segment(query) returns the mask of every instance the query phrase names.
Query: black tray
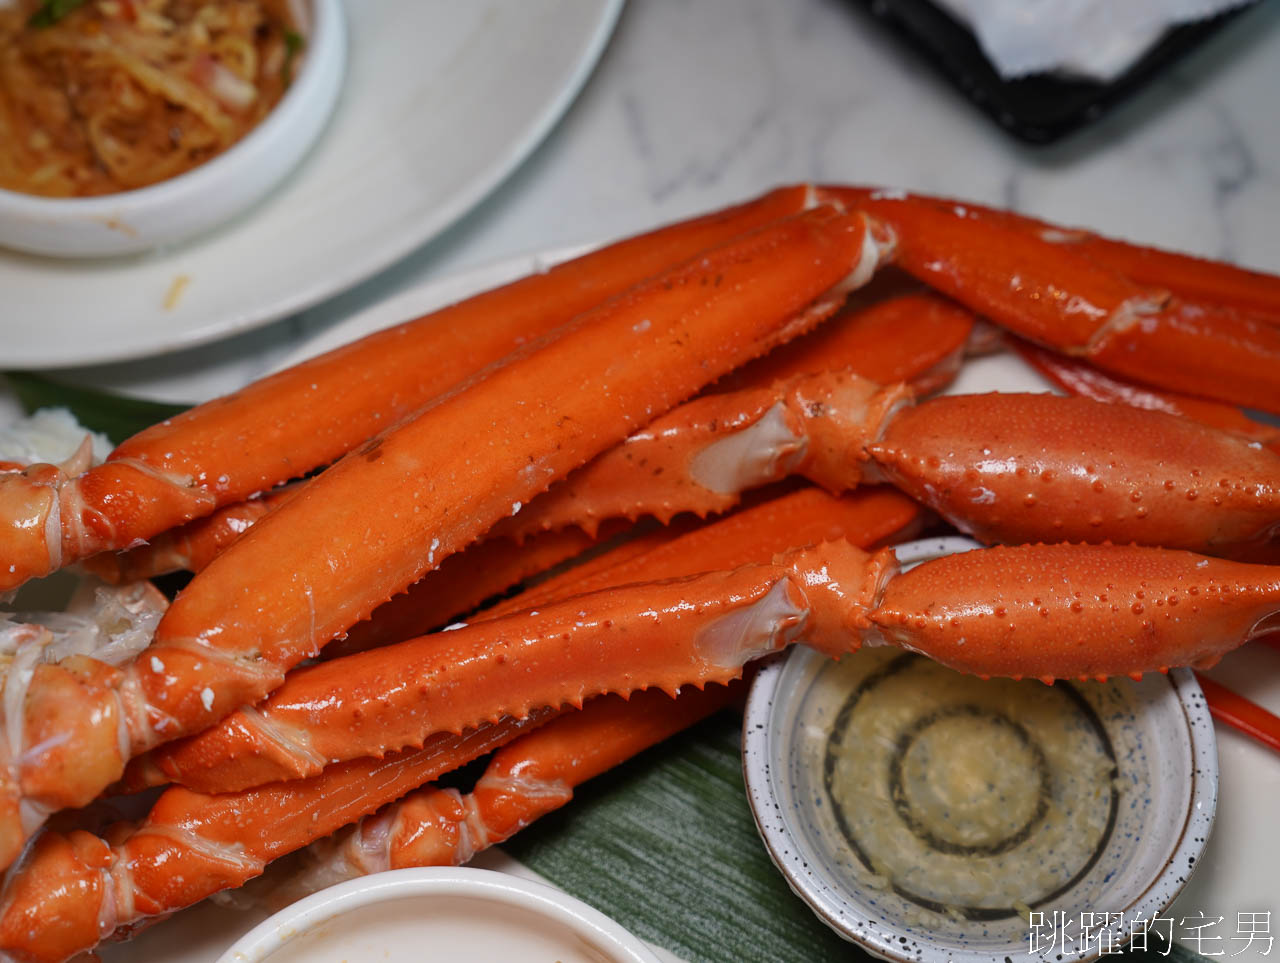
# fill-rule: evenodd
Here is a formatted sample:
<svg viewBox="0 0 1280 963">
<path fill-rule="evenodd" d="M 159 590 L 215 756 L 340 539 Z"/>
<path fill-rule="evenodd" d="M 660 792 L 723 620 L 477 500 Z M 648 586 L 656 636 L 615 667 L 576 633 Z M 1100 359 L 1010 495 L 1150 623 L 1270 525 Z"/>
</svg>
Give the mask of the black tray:
<svg viewBox="0 0 1280 963">
<path fill-rule="evenodd" d="M 853 0 L 890 25 L 924 53 L 927 60 L 958 86 L 966 96 L 1010 133 L 1030 143 L 1047 144 L 1092 121 L 1139 88 L 1173 62 L 1203 42 L 1248 6 L 1238 7 L 1205 21 L 1176 27 L 1112 83 L 1062 79 L 1044 74 L 1008 81 L 1002 79 L 984 55 L 972 32 L 928 0 Z"/>
</svg>

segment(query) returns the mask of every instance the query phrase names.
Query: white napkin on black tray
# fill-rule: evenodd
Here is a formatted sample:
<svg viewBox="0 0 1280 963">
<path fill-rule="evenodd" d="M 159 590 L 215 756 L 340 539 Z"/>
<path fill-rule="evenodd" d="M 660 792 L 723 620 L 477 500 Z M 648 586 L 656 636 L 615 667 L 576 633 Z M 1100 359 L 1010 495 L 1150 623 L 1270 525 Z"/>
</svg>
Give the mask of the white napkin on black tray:
<svg viewBox="0 0 1280 963">
<path fill-rule="evenodd" d="M 1158 41 L 1168 29 L 1181 24 L 1203 20 L 1253 0 L 934 0 L 938 5 L 969 26 L 998 73 L 1007 81 L 1032 74 L 1047 73 L 1108 83 L 1121 74 Z"/>
</svg>

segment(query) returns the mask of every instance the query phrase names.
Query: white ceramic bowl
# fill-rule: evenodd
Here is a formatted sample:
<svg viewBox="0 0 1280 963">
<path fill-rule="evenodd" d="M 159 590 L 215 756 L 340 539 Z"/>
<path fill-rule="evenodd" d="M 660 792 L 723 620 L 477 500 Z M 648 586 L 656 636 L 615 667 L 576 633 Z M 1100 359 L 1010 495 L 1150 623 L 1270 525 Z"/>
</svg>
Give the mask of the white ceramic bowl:
<svg viewBox="0 0 1280 963">
<path fill-rule="evenodd" d="M 868 649 L 835 663 L 799 646 L 759 672 L 750 691 L 744 723 L 744 769 L 751 809 L 771 856 L 795 892 L 836 932 L 882 959 L 931 963 L 999 963 L 1012 959 L 1052 962 L 1096 959 L 1106 944 L 1117 948 L 1130 938 L 1136 921 L 1160 917 L 1186 882 L 1207 841 L 1216 804 L 1217 758 L 1211 718 L 1193 674 L 1185 670 L 1101 683 L 1000 683 L 1038 687 L 1025 702 L 994 689 L 961 689 L 960 678 L 922 658 L 893 648 Z M 982 846 L 958 844 L 955 818 L 983 794 L 1000 802 L 979 816 L 993 828 Z M 978 546 L 965 537 L 913 542 L 896 549 L 903 566 Z M 961 741 L 925 743 L 921 734 L 959 721 Z M 1024 771 L 1038 773 L 1020 784 L 1006 775 L 1022 755 Z M 1080 914 L 1101 925 L 1092 940 L 1081 940 Z M 1071 920 L 1067 940 L 1049 937 L 1054 919 Z M 996 895 L 1003 879 L 1016 879 L 1016 896 Z M 1044 725 L 1048 703 L 1059 703 L 1054 730 Z M 968 902 L 937 894 L 969 892 Z M 847 787 L 833 789 L 838 766 Z M 904 769 L 918 775 L 904 788 Z M 925 809 L 937 798 L 946 808 Z"/>
<path fill-rule="evenodd" d="M 489 870 L 451 867 L 396 870 L 350 880 L 309 896 L 262 922 L 219 957 L 217 963 L 336 963 L 349 960 L 377 960 L 386 963 L 419 963 L 424 960 L 466 959 L 469 963 L 506 963 L 517 960 L 559 960 L 565 963 L 658 963 L 658 959 L 644 943 L 601 912 L 548 885 Z"/>
<path fill-rule="evenodd" d="M 308 11 L 309 23 L 298 24 L 307 38 L 304 58 L 296 78 L 279 103 L 258 126 L 230 149 L 188 172 L 141 189 L 87 198 L 45 198 L 0 189 L 0 247 L 58 257 L 91 257 L 132 254 L 185 240 L 230 220 L 254 206 L 298 164 L 320 134 L 337 101 L 345 65 L 347 42 L 341 0 L 303 0 L 301 7 Z"/>
</svg>

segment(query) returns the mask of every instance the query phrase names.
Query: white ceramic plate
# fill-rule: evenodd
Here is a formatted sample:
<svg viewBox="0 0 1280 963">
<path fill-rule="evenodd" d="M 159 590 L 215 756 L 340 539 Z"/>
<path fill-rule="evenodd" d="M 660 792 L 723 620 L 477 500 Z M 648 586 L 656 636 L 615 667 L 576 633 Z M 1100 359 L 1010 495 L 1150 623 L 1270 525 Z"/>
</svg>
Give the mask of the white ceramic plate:
<svg viewBox="0 0 1280 963">
<path fill-rule="evenodd" d="M 347 4 L 350 46 L 347 78 L 332 122 L 300 169 L 251 214 L 179 248 L 133 257 L 74 263 L 7 252 L 0 253 L 0 333 L 6 368 L 35 368 L 97 363 L 144 356 L 207 342 L 294 313 L 366 278 L 445 229 L 496 187 L 543 139 L 585 81 L 615 24 L 622 0 L 473 0 L 467 4 L 442 0 L 362 0 Z"/>
</svg>

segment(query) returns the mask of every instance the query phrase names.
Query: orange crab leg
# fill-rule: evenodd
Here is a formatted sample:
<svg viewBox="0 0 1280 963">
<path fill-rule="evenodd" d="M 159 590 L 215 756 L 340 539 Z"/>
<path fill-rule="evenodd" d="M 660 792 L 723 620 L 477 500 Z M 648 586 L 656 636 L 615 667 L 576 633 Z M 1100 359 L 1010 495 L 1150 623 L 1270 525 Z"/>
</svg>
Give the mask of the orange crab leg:
<svg viewBox="0 0 1280 963">
<path fill-rule="evenodd" d="M 716 393 L 759 387 L 816 371 L 846 369 L 855 374 L 885 383 L 907 382 L 918 395 L 928 395 L 950 383 L 958 371 L 977 319 L 969 309 L 900 277 L 881 275 L 854 295 L 844 309 L 817 330 L 774 350 L 764 357 L 730 373 L 710 389 Z"/>
<path fill-rule="evenodd" d="M 396 596 L 374 610 L 370 618 L 351 627 L 345 637 L 325 646 L 324 657 L 330 659 L 396 642 L 440 628 L 456 617 L 472 610 L 488 599 L 591 548 L 597 541 L 580 530 L 565 529 L 560 531 L 544 533 L 521 544 L 502 538 L 490 538 L 446 559 L 438 569 L 428 573 L 404 593 Z"/>
<path fill-rule="evenodd" d="M 714 250 L 584 315 L 556 338 L 537 345 L 347 456 L 255 526 L 191 582 L 162 619 L 149 654 L 129 668 L 153 709 L 155 731 L 133 734 L 135 750 L 189 732 L 267 694 L 292 666 L 492 527 L 561 476 L 626 435 L 629 429 L 677 403 L 726 371 L 805 330 L 830 313 L 843 297 L 839 286 L 864 280 L 873 271 L 880 252 L 862 216 L 844 214 L 827 206 L 784 220 Z M 284 584 L 274 577 L 288 558 L 291 578 Z"/>
<path fill-rule="evenodd" d="M 409 743 L 436 729 L 449 729 L 487 693 L 492 704 L 491 666 L 527 666 L 538 678 L 557 677 L 553 688 L 528 695 L 503 691 L 504 712 L 516 712 L 507 702 L 524 699 L 529 705 L 575 703 L 611 688 L 581 679 L 581 647 L 589 645 L 603 623 L 615 624 L 587 660 L 602 671 L 621 671 L 641 688 L 655 684 L 670 691 L 698 677 L 684 675 L 692 664 L 706 665 L 710 681 L 726 681 L 738 675 L 741 665 L 710 666 L 686 636 L 671 636 L 661 618 L 634 617 L 646 608 L 649 585 L 624 585 L 761 561 L 798 539 L 847 536 L 861 544 L 872 544 L 909 525 L 919 514 L 910 501 L 890 491 L 841 500 L 812 489 L 788 495 L 664 543 L 638 556 L 624 549 L 615 564 L 602 566 L 585 579 L 570 572 L 467 626 L 294 671 L 270 699 L 257 708 L 242 709 L 200 734 L 159 748 L 130 767 L 130 788 L 172 780 L 212 790 L 313 774 L 330 760 L 380 752 Z M 726 574 L 724 584 L 707 584 L 686 618 L 709 624 L 759 586 L 756 576 Z M 590 618 L 575 603 L 563 601 L 569 583 L 575 593 L 596 592 Z M 509 606 L 518 604 L 528 612 L 511 614 Z M 675 675 L 663 676 L 664 667 L 675 667 Z"/>
<path fill-rule="evenodd" d="M 1195 674 L 1211 714 L 1215 719 L 1238 730 L 1280 753 L 1280 717 L 1201 673 Z"/>
<path fill-rule="evenodd" d="M 244 793 L 209 796 L 178 787 L 166 790 L 140 825 L 115 830 L 107 840 L 83 831 L 42 834 L 22 863 L 10 870 L 0 907 L 0 949 L 23 961 L 62 961 L 114 934 L 126 935 L 146 918 L 167 914 L 261 874 L 267 861 L 294 851 L 548 720 L 555 713 L 541 712 L 521 722 L 505 719 L 460 736 L 438 736 L 419 750 L 380 760 L 362 760 L 329 768 L 313 779 L 267 786 Z"/>
<path fill-rule="evenodd" d="M 909 538 L 917 532 L 922 512 L 917 504 L 891 489 L 880 487 L 837 498 L 818 489 L 803 488 L 744 509 L 699 531 L 676 525 L 634 537 L 478 614 L 476 621 L 487 620 L 555 600 L 621 584 L 689 574 L 716 568 L 730 568 L 764 559 L 794 543 L 811 543 L 843 537 L 862 547 L 878 544 L 893 538 Z M 149 786 L 168 783 L 173 767 L 163 762 L 171 752 L 182 753 L 180 741 L 136 758 L 126 770 L 122 791 L 133 793 Z M 405 639 L 384 638 L 391 630 L 378 630 L 371 643 L 342 652 L 347 640 L 331 643 L 323 654 L 335 658 Z M 434 593 L 424 593 L 427 608 L 438 613 Z M 404 613 L 404 624 L 425 619 L 420 615 Z M 428 584 L 437 573 L 431 573 L 420 585 Z M 363 634 L 355 637 L 359 643 L 369 641 Z"/>
<path fill-rule="evenodd" d="M 709 686 L 704 690 L 685 688 L 674 699 L 657 689 L 634 694 L 628 701 L 616 696 L 602 696 L 507 744 L 495 753 L 471 793 L 428 786 L 332 836 L 312 844 L 305 853 L 305 869 L 271 892 L 272 904 L 281 905 L 341 880 L 380 871 L 419 866 L 461 865 L 486 848 L 499 844 L 539 818 L 571 802 L 575 788 L 728 706 L 734 699 L 735 687 Z"/>
<path fill-rule="evenodd" d="M 1028 541 L 1058 531 L 1069 538 L 1100 536 L 1121 540 L 1246 545 L 1271 536 L 1280 512 L 1280 457 L 1240 440 L 1171 415 L 1051 395 L 991 395 L 941 398 L 898 412 L 867 448 L 880 471 L 932 507 L 983 537 Z M 241 712 L 235 737 L 206 733 L 158 758 L 191 760 L 165 770 L 170 778 L 181 778 L 179 768 L 206 766 L 207 760 L 195 746 L 222 740 L 217 753 L 235 757 L 242 742 L 269 757 L 275 779 L 310 771 L 279 746 L 280 737 L 263 735 L 256 720 Z M 313 722 L 303 709 L 320 696 L 299 696 L 304 680 L 319 669 L 296 675 L 269 705 L 291 705 L 283 732 L 309 728 Z M 403 669 L 392 661 L 352 669 L 348 675 L 401 679 Z M 319 749 L 320 759 L 345 751 L 372 751 L 344 739 Z M 1093 453 L 1111 444 L 1126 452 L 1125 459 L 1100 459 Z M 436 641 L 418 641 L 413 652 L 432 660 Z M 341 670 L 331 670 L 332 676 L 317 675 L 321 687 L 341 684 Z M 641 580 L 678 572 L 665 569 L 627 576 Z M 822 411 L 853 411 L 855 404 L 823 404 Z M 532 632 L 566 631 L 553 619 Z M 1212 477 L 1205 477 L 1204 464 L 1216 466 Z M 460 650 L 453 655 L 462 660 L 473 658 Z M 882 414 L 893 405 L 871 406 Z M 554 698 L 580 699 L 570 692 Z M 345 721 L 334 730 L 347 733 Z M 450 725 L 470 724 L 464 717 Z M 225 777 L 210 776 L 215 786 Z M 835 448 L 837 462 L 846 453 Z"/>
<path fill-rule="evenodd" d="M 72 760 L 81 742 L 95 751 L 94 772 L 117 778 L 129 756 L 207 725 L 239 706 L 254 703 L 282 682 L 284 672 L 479 536 L 558 477 L 625 436 L 630 428 L 682 400 L 733 367 L 810 328 L 837 308 L 846 289 L 870 277 L 882 252 L 869 219 L 824 205 L 744 235 L 583 315 L 553 338 L 545 339 L 347 456 L 258 523 L 192 581 L 158 624 L 152 646 L 108 680 L 95 680 L 94 698 L 56 714 L 63 725 L 52 744 L 33 744 L 23 753 L 24 767 L 45 768 L 52 753 Z M 27 703 L 46 698 L 33 688 Z M 77 803 L 87 803 L 104 782 Z"/>
<path fill-rule="evenodd" d="M 1127 404 L 1131 406 L 1178 415 L 1230 432 L 1260 443 L 1280 453 L 1280 428 L 1251 418 L 1237 407 L 1203 399 L 1145 387 L 1116 378 L 1080 361 L 1019 340 L 1014 346 L 1020 355 L 1044 375 L 1069 393 L 1099 401 Z"/>
<path fill-rule="evenodd" d="M 710 392 L 669 412 L 577 471 L 497 529 L 517 538 L 574 525 L 593 531 L 602 520 L 653 515 L 665 523 L 678 513 L 691 512 L 701 517 L 733 508 L 745 490 L 791 475 L 802 475 L 832 490 L 845 490 L 859 483 L 857 460 L 844 454 L 864 447 L 888 411 L 911 397 L 901 386 L 882 391 L 845 373 L 883 381 L 904 377 L 919 391 L 937 389 L 953 377 L 976 321 L 971 311 L 935 294 L 902 288 L 901 279 L 889 279 L 889 297 L 869 302 L 861 299 L 818 329 L 735 371 L 716 384 Z"/>
<path fill-rule="evenodd" d="M 832 491 L 846 490 L 865 479 L 887 479 L 982 541 L 1021 542 L 1047 540 L 1133 542 L 1265 560 L 1280 530 L 1280 455 L 1251 442 L 1163 412 L 1044 394 L 999 394 L 940 397 L 910 407 L 910 395 L 900 386 L 885 388 L 845 373 L 824 372 L 761 389 L 709 395 L 677 408 L 567 478 L 499 527 L 511 535 L 581 524 L 590 530 L 603 519 L 651 514 L 664 519 L 684 510 L 702 514 L 731 507 L 744 489 L 791 474 L 802 474 Z M 1101 455 L 1106 451 L 1124 451 L 1124 458 Z"/>
<path fill-rule="evenodd" d="M 859 634 L 912 649 L 959 670 L 985 676 L 1094 677 L 1210 663 L 1231 649 L 1275 626 L 1280 609 L 1280 568 L 1231 562 L 1186 553 L 1130 546 L 1045 545 L 990 549 L 938 560 L 896 577 L 892 553 L 867 554 L 842 541 L 780 555 L 772 564 L 608 589 L 298 671 L 259 709 L 238 711 L 220 724 L 153 757 L 164 775 L 197 788 L 234 787 L 306 774 L 334 759 L 398 749 L 437 731 L 456 731 L 492 717 L 494 691 L 502 692 L 502 711 L 518 716 L 537 706 L 575 704 L 597 694 L 730 681 L 749 662 L 799 639 L 835 656 L 856 648 Z"/>
<path fill-rule="evenodd" d="M 808 544 L 843 537 L 862 547 L 894 539 L 909 538 L 918 531 L 922 513 L 917 503 L 881 485 L 836 498 L 818 489 L 805 488 L 762 502 L 718 521 L 706 531 L 697 531 L 695 524 L 679 523 L 630 538 L 476 614 L 472 621 L 486 620 L 558 599 L 619 584 L 693 574 L 707 569 L 732 567 L 764 559 L 792 544 Z M 449 560 L 409 590 L 377 609 L 369 621 L 354 625 L 345 639 L 328 644 L 321 655 L 329 660 L 409 638 L 440 626 L 470 606 L 458 607 L 458 600 L 478 602 L 520 580 L 512 579 L 499 587 L 488 570 L 510 565 L 532 574 L 551 568 L 541 553 L 550 546 L 588 539 L 574 528 L 538 535 L 516 548 L 504 539 L 488 540 Z M 489 569 L 478 561 L 464 562 L 488 590 L 483 595 L 462 578 L 446 577 L 452 561 L 487 557 L 488 546 L 496 544 L 509 554 Z M 135 791 L 149 784 L 145 779 L 130 784 Z M 526 552 L 533 552 L 533 562 L 521 558 Z"/>
<path fill-rule="evenodd" d="M 773 563 L 725 576 L 719 573 L 649 587 L 628 625 L 600 625 L 613 636 L 647 623 L 666 620 L 660 644 L 669 645 L 672 634 L 687 634 L 699 660 L 730 664 L 799 637 L 834 655 L 856 648 L 861 638 L 910 646 L 961 670 L 984 674 L 1098 677 L 1176 664 L 1209 664 L 1227 649 L 1274 627 L 1280 610 L 1280 569 L 1129 546 L 1028 546 L 977 551 L 936 560 L 899 575 L 887 550 L 870 556 L 846 544 L 832 543 L 780 557 Z M 421 752 L 385 761 L 363 761 L 332 767 L 314 780 L 275 784 L 249 793 L 209 798 L 177 788 L 167 792 L 144 825 L 113 847 L 85 833 L 43 836 L 28 862 L 11 876 L 0 913 L 0 945 L 34 959 L 61 959 L 122 924 L 109 911 L 120 905 L 132 906 L 131 917 L 167 911 L 257 874 L 263 861 L 297 847 L 400 795 L 441 771 L 435 758 L 420 766 Z M 520 660 L 490 656 L 489 689 L 530 675 Z M 598 673 L 599 634 L 575 662 L 582 675 Z M 701 619 L 701 589 L 712 588 L 725 621 Z M 720 593 L 728 579 L 744 590 L 732 612 Z M 635 686 L 635 675 L 622 667 L 623 686 Z M 604 596 L 589 596 L 568 604 L 590 606 Z M 436 736 L 433 748 L 454 746 L 448 736 Z"/>
<path fill-rule="evenodd" d="M 1162 290 L 1146 288 L 1088 258 L 972 206 L 855 188 L 824 188 L 824 194 L 872 213 L 894 227 L 900 235 L 898 266 L 997 323 L 1035 341 L 1085 358 L 1107 371 L 1191 394 L 1206 396 L 1255 409 L 1280 413 L 1280 327 L 1251 319 L 1231 309 L 1179 299 Z"/>
<path fill-rule="evenodd" d="M 1274 543 L 1280 521 L 1280 456 L 1254 443 L 1166 413 L 1045 394 L 936 397 L 897 414 L 867 451 L 889 480 L 982 541 L 1018 542 L 1050 540 L 1131 542 L 1229 555 L 1250 555 Z"/>
<path fill-rule="evenodd" d="M 959 671 L 985 676 L 1095 679 L 1186 665 L 1208 668 L 1227 652 L 1280 626 L 1280 567 L 1211 559 L 1193 553 L 1135 546 L 1095 545 L 1034 545 L 994 548 L 942 557 L 894 578 L 867 619 L 885 642 L 909 647 Z"/>
<path fill-rule="evenodd" d="M 1045 225 L 1042 236 L 1047 240 L 1080 250 L 1095 261 L 1139 283 L 1167 288 L 1186 299 L 1229 306 L 1251 317 L 1273 324 L 1280 324 L 1280 280 L 1277 276 L 1184 254 L 1136 245 L 1081 230 L 1057 231 Z"/>
<path fill-rule="evenodd" d="M 83 568 L 105 581 L 116 584 L 146 579 L 176 571 L 200 572 L 215 557 L 267 513 L 297 492 L 297 484 L 273 490 L 261 496 L 227 505 L 210 514 L 161 533 L 145 544 L 122 552 L 103 552 L 82 561 Z"/>
<path fill-rule="evenodd" d="M 557 600 L 618 585 L 692 575 L 713 569 L 726 569 L 764 561 L 791 547 L 843 539 L 863 549 L 915 537 L 925 518 L 918 504 L 889 487 L 875 486 L 837 497 L 814 487 L 804 487 L 753 505 L 678 537 L 658 537 L 640 554 L 614 550 L 591 564 L 568 570 L 484 611 L 483 618 L 494 618 Z"/>
<path fill-rule="evenodd" d="M 901 384 L 887 388 L 844 371 L 819 371 L 763 387 L 706 395 L 672 410 L 581 468 L 496 529 L 515 538 L 576 524 L 591 532 L 604 520 L 652 515 L 665 522 L 681 511 L 703 516 L 726 511 L 736 505 L 744 491 L 794 475 L 802 475 L 833 491 L 849 490 L 861 482 L 865 458 L 861 455 L 896 409 L 911 402 L 911 393 Z"/>
<path fill-rule="evenodd" d="M 811 205 L 807 187 L 781 188 L 753 201 L 618 242 L 558 266 L 377 333 L 148 428 L 119 446 L 104 464 L 74 478 L 47 465 L 0 477 L 0 523 L 5 533 L 0 592 L 91 554 L 122 548 L 324 465 L 482 369 L 604 300 L 713 246 Z"/>
<path fill-rule="evenodd" d="M 1066 228 L 1023 215 L 961 202 L 986 218 L 998 219 L 1018 230 L 1046 241 L 1083 254 L 1091 260 L 1140 284 L 1166 288 L 1185 299 L 1228 306 L 1270 323 L 1280 324 L 1280 277 L 1186 254 L 1130 243 L 1078 228 Z"/>
<path fill-rule="evenodd" d="M 235 789 L 320 771 L 329 761 L 374 754 L 417 744 L 431 733 L 463 730 L 498 712 L 518 717 L 539 706 L 576 705 L 599 694 L 655 687 L 673 693 L 685 684 L 725 683 L 739 676 L 746 663 L 795 641 L 804 627 L 806 612 L 800 579 L 775 566 L 750 566 L 671 582 L 659 593 L 651 583 L 622 586 L 297 670 L 259 708 L 238 710 L 215 726 L 152 755 L 153 761 L 171 780 L 206 791 Z"/>
<path fill-rule="evenodd" d="M 822 370 L 843 369 L 885 383 L 907 381 L 918 395 L 933 393 L 952 380 L 957 372 L 976 320 L 971 311 L 906 279 L 889 277 L 883 283 L 878 279 L 855 295 L 851 303 L 821 327 L 726 375 L 709 390 L 716 394 L 763 386 Z M 277 504 L 274 492 L 265 497 L 227 506 L 211 515 L 157 536 L 147 545 L 126 552 L 94 556 L 84 564 L 97 575 L 112 581 L 127 581 L 181 569 L 199 572 L 224 548 L 265 513 L 265 506 Z M 506 588 L 542 568 L 533 568 L 491 588 L 470 605 Z M 443 623 L 414 621 L 416 631 L 400 633 L 400 639 Z M 372 631 L 381 618 L 379 614 L 369 623 L 359 623 L 350 634 L 363 634 L 366 624 Z M 491 571 L 477 558 L 474 568 L 477 576 Z M 564 524 L 545 521 L 537 526 L 543 529 L 557 528 Z M 468 610 L 469 605 L 453 608 L 449 615 Z M 388 603 L 407 610 L 413 603 Z M 342 646 L 355 651 L 368 645 Z M 742 420 L 740 410 L 731 416 Z"/>
</svg>

